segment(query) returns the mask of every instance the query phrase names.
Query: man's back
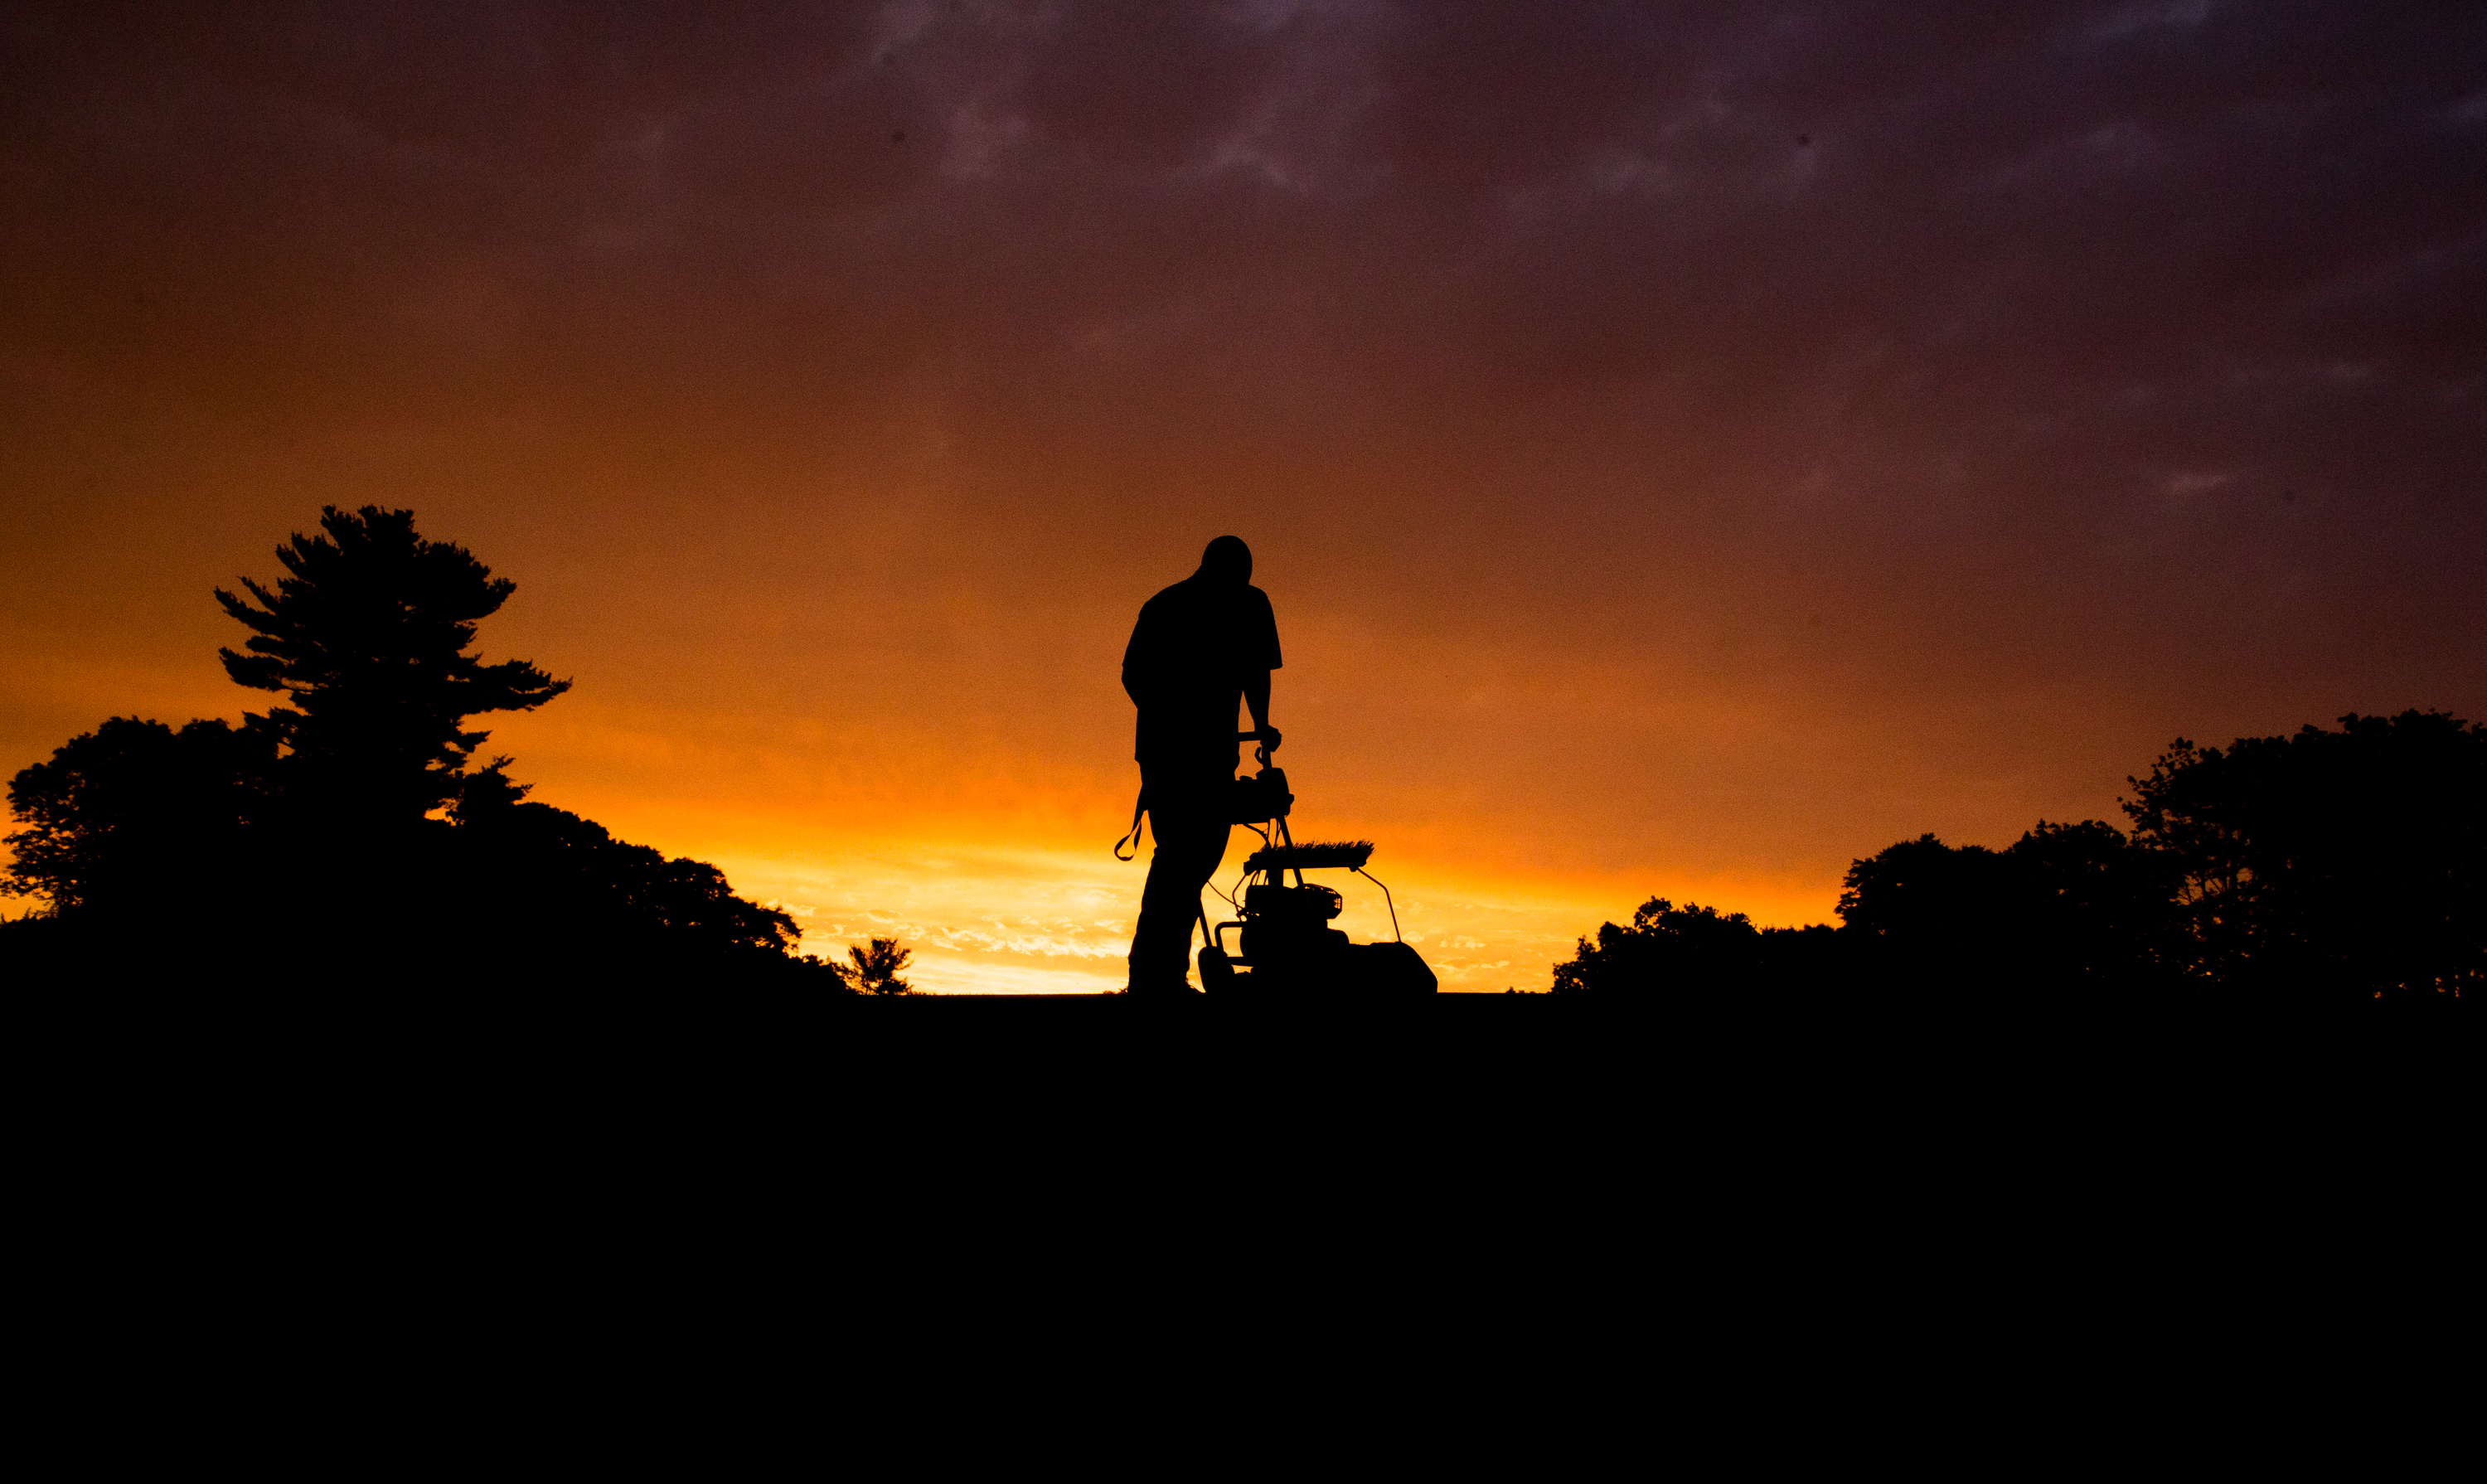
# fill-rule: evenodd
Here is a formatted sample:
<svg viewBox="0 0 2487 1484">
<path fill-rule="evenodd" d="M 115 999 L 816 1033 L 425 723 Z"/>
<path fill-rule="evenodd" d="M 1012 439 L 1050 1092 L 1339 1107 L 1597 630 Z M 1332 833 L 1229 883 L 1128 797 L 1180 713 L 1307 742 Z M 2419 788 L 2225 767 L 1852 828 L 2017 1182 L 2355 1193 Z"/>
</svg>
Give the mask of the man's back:
<svg viewBox="0 0 2487 1484">
<path fill-rule="evenodd" d="M 1138 710 L 1134 756 L 1144 764 L 1212 763 L 1221 757 L 1231 773 L 1236 755 L 1237 714 L 1248 681 L 1281 666 L 1273 610 L 1265 593 L 1247 582 L 1222 581 L 1197 574 L 1161 590 L 1143 606 L 1123 658 L 1123 682 Z"/>
</svg>

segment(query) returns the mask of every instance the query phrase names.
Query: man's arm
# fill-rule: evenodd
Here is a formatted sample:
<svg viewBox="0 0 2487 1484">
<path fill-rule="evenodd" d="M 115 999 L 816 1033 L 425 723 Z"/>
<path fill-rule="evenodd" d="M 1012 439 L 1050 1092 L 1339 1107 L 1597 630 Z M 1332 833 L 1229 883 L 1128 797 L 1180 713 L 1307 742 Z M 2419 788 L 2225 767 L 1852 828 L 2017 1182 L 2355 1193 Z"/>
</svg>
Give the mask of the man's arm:
<svg viewBox="0 0 2487 1484">
<path fill-rule="evenodd" d="M 1269 724 L 1268 715 L 1271 691 L 1271 670 L 1248 671 L 1244 686 L 1244 698 L 1263 745 L 1273 748 L 1280 742 L 1280 734 Z"/>
<path fill-rule="evenodd" d="M 1122 685 L 1134 705 L 1145 706 L 1148 702 L 1143 688 L 1152 686 L 1156 678 L 1151 672 L 1156 657 L 1150 606 L 1144 604 L 1127 646 L 1121 668 Z"/>
<path fill-rule="evenodd" d="M 1260 589 L 1245 587 L 1244 624 L 1246 648 L 1239 657 L 1244 666 L 1245 699 L 1264 748 L 1274 749 L 1280 741 L 1278 732 L 1269 724 L 1268 715 L 1271 672 L 1282 663 L 1273 613 L 1267 597 Z"/>
</svg>

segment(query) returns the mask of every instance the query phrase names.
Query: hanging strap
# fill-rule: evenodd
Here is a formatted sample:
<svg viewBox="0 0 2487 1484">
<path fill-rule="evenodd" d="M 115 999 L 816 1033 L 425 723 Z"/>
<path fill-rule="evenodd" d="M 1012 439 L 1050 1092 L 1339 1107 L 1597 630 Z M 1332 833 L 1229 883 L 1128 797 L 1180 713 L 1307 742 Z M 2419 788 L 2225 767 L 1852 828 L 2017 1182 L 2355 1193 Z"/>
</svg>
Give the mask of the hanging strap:
<svg viewBox="0 0 2487 1484">
<path fill-rule="evenodd" d="M 1146 808 L 1145 782 L 1136 798 L 1131 829 L 1126 835 L 1115 842 L 1113 853 L 1116 860 L 1134 860 L 1140 846 L 1144 813 Z M 1124 854 L 1123 848 L 1127 842 L 1131 848 L 1131 854 Z"/>
</svg>

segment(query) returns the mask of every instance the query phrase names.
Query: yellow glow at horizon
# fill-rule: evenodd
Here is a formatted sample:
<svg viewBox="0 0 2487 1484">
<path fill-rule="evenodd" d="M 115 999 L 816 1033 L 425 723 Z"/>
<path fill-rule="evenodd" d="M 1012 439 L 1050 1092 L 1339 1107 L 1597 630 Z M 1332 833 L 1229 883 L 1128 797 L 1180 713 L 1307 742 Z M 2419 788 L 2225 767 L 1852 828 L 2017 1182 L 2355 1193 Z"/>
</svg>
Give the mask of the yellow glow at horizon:
<svg viewBox="0 0 2487 1484">
<path fill-rule="evenodd" d="M 1086 756 L 1052 755 L 1038 738 L 1020 739 L 1005 751 L 942 752 L 935 731 L 906 735 L 883 719 L 845 729 L 797 717 L 645 714 L 591 694 L 573 694 L 538 714 L 486 717 L 494 733 L 478 757 L 510 752 L 534 799 L 594 819 L 622 839 L 718 864 L 741 895 L 784 907 L 804 930 L 801 951 L 841 959 L 848 944 L 892 936 L 915 952 L 909 980 L 932 993 L 1095 993 L 1119 987 L 1147 861 L 1115 861 L 1108 845 L 1128 825 L 1136 771 L 1112 744 L 1128 728 L 1128 712 L 1106 717 Z M 1295 770 L 1299 837 L 1371 836 L 1380 842 L 1371 869 L 1395 894 L 1400 929 L 1451 991 L 1541 990 L 1579 938 L 1656 894 L 1746 912 L 1764 926 L 1830 921 L 1836 880 L 1770 879 L 1665 868 L 1566 873 L 1532 864 L 1544 843 L 1490 821 L 1409 814 L 1405 799 L 1377 816 L 1375 800 L 1324 767 Z M 77 711 L 182 720 L 201 714 L 234 717 L 262 701 L 224 683 L 212 664 L 119 662 L 98 669 L 28 645 L 20 682 Z M 1358 941 L 1388 939 L 1393 928 L 1380 889 L 1346 872 L 1317 874 L 1348 902 L 1338 925 Z M 1324 756 L 1317 693 L 1299 686 L 1286 763 Z M 1216 884 L 1231 890 L 1254 837 L 1239 827 Z M 1316 658 L 1299 667 L 1316 679 L 1326 667 Z"/>
</svg>

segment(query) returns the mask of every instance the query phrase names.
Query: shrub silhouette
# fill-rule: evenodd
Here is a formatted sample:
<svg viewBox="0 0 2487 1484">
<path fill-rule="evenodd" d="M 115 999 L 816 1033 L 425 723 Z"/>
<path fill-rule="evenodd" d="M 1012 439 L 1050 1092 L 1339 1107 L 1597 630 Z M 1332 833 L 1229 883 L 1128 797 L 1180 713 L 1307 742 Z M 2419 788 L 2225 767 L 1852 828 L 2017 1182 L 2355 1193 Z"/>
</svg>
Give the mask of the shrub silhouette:
<svg viewBox="0 0 2487 1484">
<path fill-rule="evenodd" d="M 1637 909 L 1630 927 L 1603 923 L 1593 939 L 1580 938 L 1575 960 L 1555 966 L 1552 992 L 1582 999 L 1645 999 L 1668 993 L 1695 995 L 1735 990 L 1778 993 L 1820 980 L 1830 969 L 1832 930 L 1826 926 L 1798 929 L 1759 929 L 1742 912 L 1721 916 L 1715 909 L 1689 903 L 1680 910 L 1665 898 L 1653 898 Z"/>
<path fill-rule="evenodd" d="M 651 848 L 616 840 L 601 826 L 576 814 L 522 799 L 526 789 L 506 780 L 507 758 L 498 760 L 469 777 L 453 813 L 454 829 L 446 832 L 463 868 L 490 886 L 487 900 L 528 902 L 535 920 L 559 926 L 559 938 L 598 957 L 628 961 L 644 954 L 727 959 L 753 954 L 786 955 L 800 936 L 791 915 L 737 897 L 716 866 L 685 857 L 669 859 Z"/>
</svg>

